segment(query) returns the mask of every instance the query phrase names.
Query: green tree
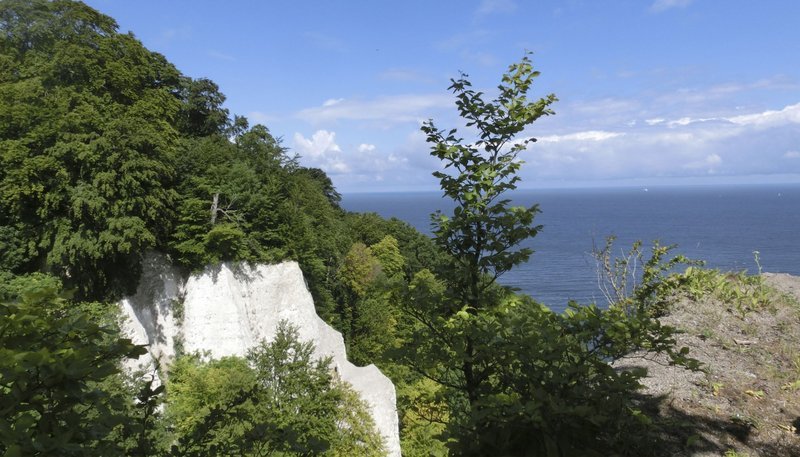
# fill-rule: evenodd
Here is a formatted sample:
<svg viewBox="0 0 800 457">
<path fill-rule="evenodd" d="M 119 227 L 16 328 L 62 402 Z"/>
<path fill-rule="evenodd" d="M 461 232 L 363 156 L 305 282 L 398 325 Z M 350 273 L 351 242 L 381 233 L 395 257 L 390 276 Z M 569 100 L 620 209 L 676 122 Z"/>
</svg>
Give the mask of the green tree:
<svg viewBox="0 0 800 457">
<path fill-rule="evenodd" d="M 380 241 L 370 246 L 370 251 L 379 263 L 381 268 L 381 273 L 389 278 L 404 274 L 405 260 L 399 249 L 398 240 L 391 235 L 387 235 Z"/>
<path fill-rule="evenodd" d="M 526 56 L 503 76 L 498 98 L 486 103 L 481 92 L 473 91 L 465 75 L 451 84 L 461 116 L 478 131 L 478 139 L 468 144 L 456 136 L 456 130 L 440 131 L 430 121 L 422 127 L 433 146 L 432 154 L 444 161 L 445 172 L 436 172 L 445 195 L 457 203 L 452 215 L 434 214 L 434 239 L 449 261 L 438 263 L 435 272 L 420 270 L 408 284 L 403 310 L 414 322 L 406 337 L 404 362 L 422 376 L 439 384 L 425 405 L 415 405 L 409 420 L 416 421 L 428 414 L 433 422 L 447 424 L 443 437 L 457 455 L 606 455 L 617 450 L 627 431 L 646 420 L 632 399 L 643 370 L 619 371 L 609 363 L 635 350 L 667 354 L 671 363 L 696 368 L 696 361 L 686 358 L 687 349 L 675 350 L 674 329 L 660 324 L 650 311 L 667 278 L 662 273 L 675 263 L 663 263 L 665 252 L 654 250 L 653 258 L 645 264 L 647 281 L 630 294 L 642 304 L 627 302 L 613 305 L 607 310 L 572 303 L 565 315 L 557 315 L 542 305 L 497 283 L 498 277 L 529 258 L 532 251 L 519 245 L 541 229 L 532 223 L 538 207 L 513 207 L 505 194 L 516 188 L 520 163 L 518 156 L 534 139 L 515 140 L 525 127 L 550 111 L 553 95 L 530 102 L 526 96 L 537 73 Z M 426 439 L 417 433 L 415 439 Z"/>
<path fill-rule="evenodd" d="M 426 268 L 432 269 L 444 261 L 444 257 L 431 238 L 421 233 L 404 221 L 394 218 L 386 220 L 375 213 L 346 213 L 344 220 L 346 226 L 344 230 L 356 241 L 372 246 L 378 243 L 388 235 L 396 240 L 403 259 L 404 268 L 403 275 L 407 280 L 416 272 Z"/>
<path fill-rule="evenodd" d="M 343 288 L 339 310 L 342 332 L 348 345 L 348 356 L 355 364 L 382 363 L 387 361 L 386 352 L 395 346 L 397 317 L 401 292 L 405 283 L 404 272 L 405 260 L 400 251 L 398 242 L 392 235 L 386 235 L 378 242 L 368 247 L 360 241 L 355 242 L 342 260 L 337 276 Z M 383 364 L 382 369 L 388 368 Z"/>
<path fill-rule="evenodd" d="M 137 283 L 142 253 L 149 248 L 166 251 L 180 263 L 193 269 L 223 261 L 265 261 L 298 260 L 305 275 L 321 316 L 337 324 L 337 267 L 353 240 L 347 233 L 339 195 L 323 170 L 302 168 L 265 126 L 252 126 L 240 115 L 231 120 L 224 106 L 225 97 L 213 81 L 185 77 L 161 55 L 147 50 L 132 34 L 119 34 L 114 20 L 77 1 L 11 0 L 0 2 L 0 254 L 1 268 L 20 274 L 39 271 L 55 275 L 80 298 L 104 299 L 132 292 Z"/>
<path fill-rule="evenodd" d="M 363 297 L 366 293 L 369 286 L 376 278 L 380 271 L 381 265 L 375 257 L 369 247 L 359 242 L 353 244 L 344 258 L 337 274 L 340 281 L 352 291 L 356 297 Z"/>
<path fill-rule="evenodd" d="M 343 226 L 343 213 L 337 203 L 337 195 L 328 178 L 322 171 L 302 168 L 265 126 L 259 125 L 248 128 L 246 121 L 239 117 L 235 129 L 233 141 L 219 134 L 181 139 L 179 148 L 181 159 L 176 165 L 178 181 L 177 219 L 169 244 L 170 251 L 179 262 L 191 268 L 198 268 L 211 263 L 242 260 L 275 262 L 290 259 L 298 261 L 307 279 L 320 315 L 331 322 L 336 318 L 333 290 L 337 287 L 335 273 L 341 257 L 351 243 Z"/>
<path fill-rule="evenodd" d="M 45 271 L 59 276 L 67 287 L 77 289 L 78 297 L 101 298 L 109 293 L 129 291 L 135 284 L 141 251 L 163 243 L 169 230 L 175 195 L 170 186 L 174 175 L 173 156 L 177 134 L 173 124 L 182 102 L 176 95 L 179 85 L 179 72 L 160 55 L 147 50 L 131 35 L 117 34 L 115 21 L 76 1 L 12 1 L 0 3 L 0 111 L 0 226 L 20 240 L 10 254 L 0 245 L 0 257 L 13 256 L 15 272 Z"/>
<path fill-rule="evenodd" d="M 181 81 L 181 98 L 185 101 L 177 118 L 179 130 L 190 136 L 207 136 L 224 133 L 230 126 L 228 110 L 221 107 L 226 98 L 219 90 L 218 85 L 209 79 L 203 78 L 194 80 L 184 76 Z"/>
<path fill-rule="evenodd" d="M 336 378 L 329 359 L 316 360 L 312 344 L 299 341 L 297 331 L 284 322 L 280 326 L 273 342 L 261 344 L 249 351 L 247 359 L 232 357 L 204 362 L 198 357 L 188 356 L 177 362 L 171 373 L 167 415 L 175 425 L 177 442 L 170 453 L 177 456 L 232 455 L 262 456 L 269 455 L 322 455 L 339 456 L 354 455 L 377 456 L 383 453 L 383 444 L 363 403 L 351 389 Z"/>
<path fill-rule="evenodd" d="M 236 420 L 255 413 L 247 395 L 254 395 L 253 388 L 255 381 L 255 373 L 245 359 L 240 357 L 225 357 L 218 360 L 204 361 L 198 354 L 188 354 L 178 358 L 169 368 L 167 383 L 168 400 L 166 406 L 166 422 L 170 424 L 173 431 L 173 439 L 182 440 L 181 452 L 189 454 L 194 451 L 201 452 L 224 446 L 228 442 L 238 440 L 246 433 L 245 424 Z M 238 412 L 225 421 L 219 405 L 234 405 Z"/>
<path fill-rule="evenodd" d="M 526 97 L 538 72 L 534 71 L 527 55 L 519 63 L 511 65 L 498 88 L 498 97 L 489 103 L 483 100 L 483 93 L 474 91 L 464 74 L 449 87 L 455 94 L 459 113 L 467 122 L 467 126 L 477 129 L 478 140 L 466 143 L 456 135 L 457 129 L 446 131 L 437 129 L 431 119 L 421 127 L 432 147 L 432 154 L 444 162 L 444 169 L 455 174 L 439 171 L 433 174 L 439 179 L 444 194 L 457 204 L 451 217 L 438 213 L 433 220 L 435 241 L 440 248 L 452 258 L 451 267 L 442 272 L 448 285 L 445 316 L 463 312 L 473 316 L 496 305 L 494 288 L 497 278 L 530 257 L 532 250 L 518 247 L 520 243 L 537 234 L 540 228 L 532 224 L 538 205 L 528 208 L 511 206 L 505 192 L 515 189 L 520 178 L 516 174 L 521 164 L 518 156 L 535 138 L 514 141 L 517 134 L 542 116 L 552 114 L 549 106 L 557 99 L 552 95 L 531 102 Z M 463 390 L 470 404 L 476 403 L 482 385 L 487 379 L 487 367 L 476 365 L 478 347 L 468 333 L 450 341 L 447 345 L 458 354 L 456 361 L 460 379 L 454 382 Z"/>
<path fill-rule="evenodd" d="M 115 383 L 121 359 L 135 358 L 146 352 L 144 347 L 133 345 L 130 340 L 118 338 L 112 329 L 100 325 L 87 313 L 60 297 L 60 281 L 41 274 L 16 278 L 4 277 L 0 290 L 0 412 L 0 456 L 86 456 L 123 455 L 127 450 L 121 437 L 132 437 L 135 442 L 146 432 L 137 426 L 132 400 L 125 390 L 108 389 L 108 383 Z"/>
</svg>

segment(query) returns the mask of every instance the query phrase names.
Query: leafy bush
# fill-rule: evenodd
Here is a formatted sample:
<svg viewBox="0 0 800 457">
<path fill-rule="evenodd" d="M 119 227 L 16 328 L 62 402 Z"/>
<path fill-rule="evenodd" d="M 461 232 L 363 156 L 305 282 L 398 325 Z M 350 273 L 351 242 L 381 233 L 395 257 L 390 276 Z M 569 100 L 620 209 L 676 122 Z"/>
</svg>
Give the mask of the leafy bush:
<svg viewBox="0 0 800 457">
<path fill-rule="evenodd" d="M 337 378 L 331 367 L 331 359 L 315 360 L 313 344 L 300 342 L 296 329 L 283 322 L 279 326 L 275 339 L 269 343 L 264 342 L 249 351 L 247 358 L 231 357 L 207 361 L 196 355 L 185 356 L 177 361 L 170 373 L 168 388 L 167 418 L 174 424 L 175 442 L 169 453 L 178 456 L 235 455 L 321 455 L 340 456 L 353 455 L 378 456 L 383 454 L 382 438 L 375 431 L 366 406 L 352 389 Z"/>
<path fill-rule="evenodd" d="M 635 241 L 630 250 L 618 256 L 613 255 L 615 236 L 608 236 L 604 248 L 594 250 L 593 255 L 597 265 L 598 285 L 610 306 L 621 307 L 628 314 L 648 314 L 654 316 L 661 316 L 667 312 L 670 301 L 677 293 L 692 289 L 692 279 L 685 274 L 676 274 L 675 270 L 680 265 L 687 265 L 690 269 L 694 266 L 703 265 L 702 261 L 691 260 L 682 255 L 668 256 L 675 249 L 675 245 L 662 246 L 658 240 L 653 242 L 650 258 L 645 261 L 641 241 Z"/>
<path fill-rule="evenodd" d="M 113 329 L 100 326 L 96 321 L 60 296 L 60 282 L 55 278 L 43 275 L 3 279 L 0 304 L 0 418 L 0 454 L 5 456 L 40 455 L 85 456 L 121 455 L 126 452 L 119 437 L 145 434 L 136 423 L 136 416 L 130 407 L 130 393 L 108 389 L 119 373 L 119 362 L 123 359 L 137 357 L 145 352 L 144 347 L 133 345 L 130 340 L 116 337 Z"/>
</svg>

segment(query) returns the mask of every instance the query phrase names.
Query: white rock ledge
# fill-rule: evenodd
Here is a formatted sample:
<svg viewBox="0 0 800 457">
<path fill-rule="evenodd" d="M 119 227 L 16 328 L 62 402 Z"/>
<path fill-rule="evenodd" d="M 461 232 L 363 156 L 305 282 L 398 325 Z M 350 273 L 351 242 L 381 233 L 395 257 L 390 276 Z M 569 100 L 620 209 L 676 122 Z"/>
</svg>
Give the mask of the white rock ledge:
<svg viewBox="0 0 800 457">
<path fill-rule="evenodd" d="M 136 294 L 119 302 L 123 313 L 123 330 L 136 344 L 149 344 L 149 354 L 128 365 L 130 370 L 141 369 L 152 371 L 156 359 L 164 367 L 175 357 L 175 341 L 181 341 L 185 352 L 207 352 L 215 358 L 231 355 L 244 356 L 249 349 L 263 340 L 273 340 L 280 321 L 285 320 L 296 326 L 301 340 L 314 342 L 317 357 L 331 357 L 339 376 L 354 388 L 368 405 L 377 428 L 384 438 L 388 456 L 401 456 L 395 390 L 391 381 L 374 366 L 358 367 L 347 361 L 343 336 L 322 320 L 316 313 L 312 297 L 306 286 L 301 270 L 295 261 L 272 265 L 222 264 L 186 278 L 161 255 L 151 253 L 144 259 L 143 274 Z M 175 314 L 182 309 L 182 318 L 178 319 Z"/>
</svg>

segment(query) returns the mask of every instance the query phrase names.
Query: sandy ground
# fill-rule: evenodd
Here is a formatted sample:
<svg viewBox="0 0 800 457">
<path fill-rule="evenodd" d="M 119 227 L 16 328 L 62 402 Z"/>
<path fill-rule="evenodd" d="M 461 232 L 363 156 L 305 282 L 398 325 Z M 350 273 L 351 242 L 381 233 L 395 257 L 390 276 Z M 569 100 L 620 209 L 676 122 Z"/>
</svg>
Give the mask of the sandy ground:
<svg viewBox="0 0 800 457">
<path fill-rule="evenodd" d="M 657 425 L 660 431 L 658 455 L 705 457 L 709 456 L 800 456 L 800 327 L 800 278 L 782 274 L 763 274 L 764 290 L 769 299 L 765 305 L 753 306 L 746 303 L 723 302 L 710 295 L 698 301 L 680 299 L 662 322 L 683 330 L 677 344 L 691 348 L 690 355 L 704 363 L 704 372 L 690 372 L 681 368 L 666 366 L 664 359 L 646 360 L 636 357 L 618 362 L 618 366 L 646 366 L 650 376 L 644 380 L 645 387 L 642 407 L 659 414 Z"/>
</svg>

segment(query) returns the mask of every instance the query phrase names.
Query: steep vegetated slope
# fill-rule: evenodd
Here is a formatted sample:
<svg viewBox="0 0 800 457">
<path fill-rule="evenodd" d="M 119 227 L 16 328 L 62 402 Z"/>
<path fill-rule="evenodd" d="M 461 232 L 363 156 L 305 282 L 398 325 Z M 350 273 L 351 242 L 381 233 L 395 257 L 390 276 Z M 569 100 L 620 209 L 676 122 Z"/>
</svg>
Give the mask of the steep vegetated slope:
<svg viewBox="0 0 800 457">
<path fill-rule="evenodd" d="M 0 260 L 5 270 L 15 274 L 43 272 L 57 276 L 78 300 L 114 298 L 135 291 L 144 251 L 152 249 L 170 254 L 174 261 L 192 270 L 227 260 L 270 262 L 291 259 L 299 261 L 324 318 L 345 327 L 347 290 L 337 276 L 341 259 L 355 242 L 375 243 L 392 234 L 403 254 L 411 254 L 407 267 L 417 269 L 431 258 L 429 242 L 405 224 L 369 216 L 347 215 L 338 205 L 340 197 L 323 171 L 301 167 L 264 125 L 250 126 L 244 117 L 230 115 L 222 106 L 225 98 L 213 81 L 184 76 L 162 56 L 148 50 L 131 34 L 118 34 L 116 22 L 78 2 L 4 1 L 0 13 L 0 152 Z"/>
<path fill-rule="evenodd" d="M 338 206 L 340 197 L 323 170 L 304 168 L 263 125 L 250 126 L 245 117 L 231 116 L 223 106 L 225 98 L 213 81 L 184 76 L 160 54 L 147 50 L 132 34 L 119 34 L 115 21 L 77 1 L 7 1 L 0 3 L 0 271 L 4 304 L 3 327 L 12 326 L 14 331 L 3 332 L 4 366 L 22 376 L 0 375 L 5 389 L 22 388 L 20 398 L 3 397 L 3 419 L 12 428 L 4 429 L 3 450 L 37 447 L 54 452 L 65 445 L 80 455 L 90 455 L 89 448 L 112 455 L 114 451 L 80 435 L 52 437 L 42 417 L 27 415 L 38 408 L 22 399 L 36 397 L 37 380 L 19 360 L 48 347 L 14 319 L 34 319 L 37 331 L 68 330 L 67 323 L 88 313 L 113 328 L 114 300 L 137 289 L 145 251 L 162 251 L 190 272 L 227 260 L 269 264 L 288 259 L 299 261 L 321 316 L 344 331 L 354 359 L 362 365 L 374 360 L 378 351 L 370 341 L 394 338 L 387 328 L 392 305 L 386 300 L 360 305 L 346 282 L 342 264 L 350 246 L 381 243 L 364 278 L 349 276 L 365 286 L 393 275 L 404 276 L 435 259 L 433 244 L 406 224 L 369 215 L 349 215 Z M 155 453 L 156 442 L 143 435 L 169 426 L 146 407 L 147 421 L 121 407 L 116 417 L 147 425 L 133 445 L 97 431 L 104 443 L 116 441 L 131 453 Z M 70 419 L 67 425 L 78 428 L 108 417 L 86 409 Z M 101 337 L 123 342 L 104 330 L 81 326 L 74 329 L 90 344 Z M 107 349 L 112 359 L 134 354 L 127 345 Z M 139 391 L 156 403 L 165 400 L 162 390 Z M 60 386 L 47 381 L 47 401 Z M 394 258 L 395 264 L 383 271 L 381 258 Z M 91 389 L 91 385 L 76 379 L 78 389 Z M 70 342 L 56 340 L 50 351 Z M 31 366 L 51 360 L 37 356 Z M 102 381 L 115 372 L 104 368 Z M 63 370 L 81 373 L 67 363 Z M 331 444 L 323 440 L 317 451 Z"/>
</svg>

